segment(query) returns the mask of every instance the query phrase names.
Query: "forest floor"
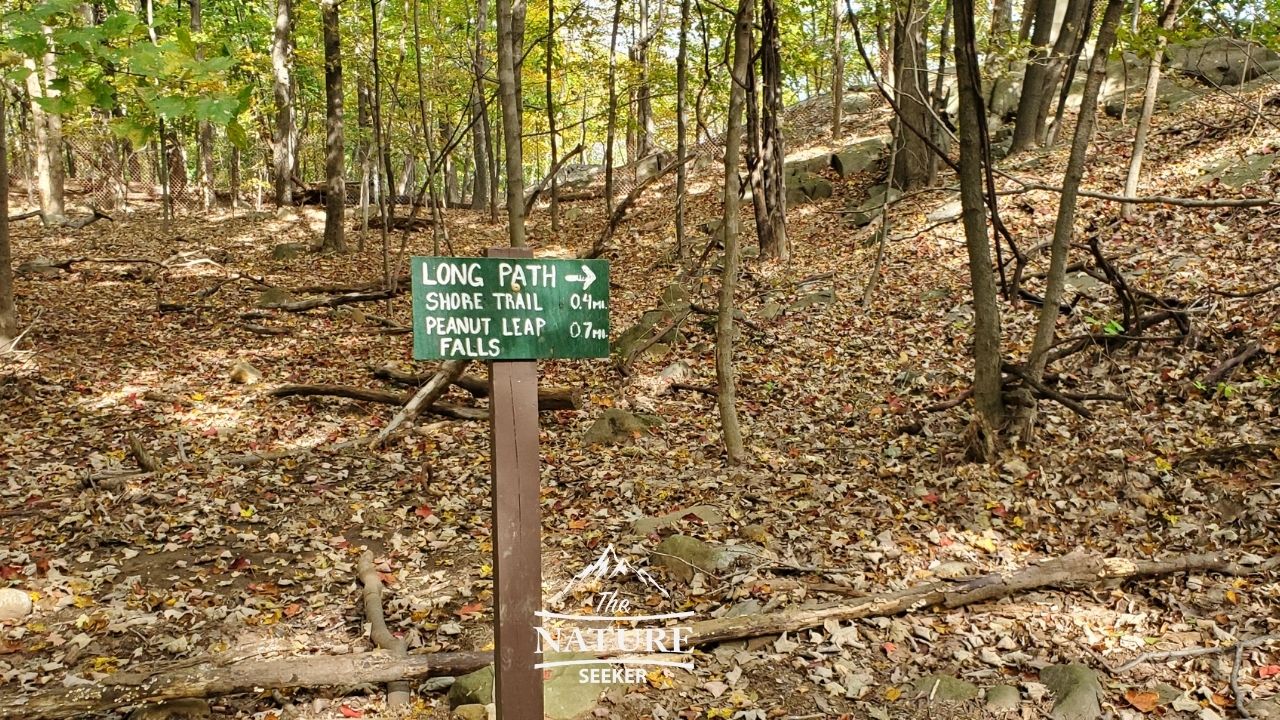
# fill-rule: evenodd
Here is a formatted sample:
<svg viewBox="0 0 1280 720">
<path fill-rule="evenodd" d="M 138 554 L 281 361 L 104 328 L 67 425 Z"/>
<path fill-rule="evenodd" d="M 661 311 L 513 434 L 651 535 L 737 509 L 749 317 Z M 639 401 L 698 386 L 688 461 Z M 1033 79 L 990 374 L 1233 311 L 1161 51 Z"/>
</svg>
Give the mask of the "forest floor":
<svg viewBox="0 0 1280 720">
<path fill-rule="evenodd" d="M 1134 222 L 1120 223 L 1115 203 L 1081 199 L 1080 240 L 1092 234 L 1133 285 L 1192 306 L 1193 337 L 1178 341 L 1171 322 L 1114 351 L 1095 346 L 1058 364 L 1059 386 L 1124 396 L 1123 402 L 1088 402 L 1091 419 L 1042 400 L 1037 439 L 989 465 L 964 460 L 965 407 L 925 411 L 968 387 L 972 314 L 961 225 L 926 218 L 956 195 L 943 191 L 912 196 L 893 208 L 882 278 L 868 307 L 861 300 L 876 253 L 870 230 L 851 230 L 839 212 L 873 183 L 871 174 L 836 183 L 835 197 L 789 210 L 790 265 L 748 260 L 740 294 L 744 324 L 736 358 L 740 406 L 751 464 L 726 470 L 713 397 L 665 388 L 657 376 L 676 360 L 689 364 L 691 385 L 714 385 L 713 334 L 707 317 L 690 316 L 676 342 L 653 346 L 624 378 L 609 360 L 540 363 L 543 383 L 582 389 L 584 408 L 541 415 L 544 585 L 552 594 L 609 544 L 639 562 L 670 532 L 754 548 L 762 561 L 688 584 L 668 578 L 678 605 L 702 618 L 904 588 L 942 578 L 1012 570 L 1078 549 L 1137 559 L 1222 551 L 1243 562 L 1280 554 L 1280 355 L 1280 291 L 1230 297 L 1280 281 L 1280 208 L 1200 208 L 1142 205 Z M 281 637 L 299 654 L 370 649 L 353 568 L 362 549 L 372 549 L 388 584 L 387 621 L 417 651 L 485 648 L 492 638 L 487 423 L 426 417 L 379 451 L 321 452 L 241 467 L 224 462 L 243 453 L 337 443 L 377 432 L 397 408 L 336 398 L 272 398 L 265 391 L 284 383 L 329 383 L 387 389 L 370 371 L 387 364 L 414 370 L 409 337 L 380 331 L 409 323 L 409 298 L 306 312 L 254 311 L 265 284 L 313 297 L 301 288 L 381 279 L 379 235 L 366 234 L 363 251 L 272 260 L 275 243 L 318 241 L 322 214 L 180 217 L 167 225 L 150 209 L 78 230 L 44 231 L 31 221 L 13 226 L 16 264 L 39 258 L 145 258 L 165 264 L 76 261 L 66 272 L 18 280 L 18 306 L 31 327 L 16 353 L 0 360 L 0 584 L 31 592 L 36 611 L 23 622 L 0 624 L 0 695 L 6 705 L 39 690 Z M 1215 646 L 1280 632 L 1280 575 L 1233 577 L 1193 572 L 1098 588 L 1042 590 L 959 610 L 921 611 L 725 645 L 694 654 L 694 670 L 656 673 L 647 683 L 609 690 L 597 717 L 980 717 L 981 699 L 939 708 L 913 695 L 911 682 L 932 672 L 1021 689 L 1021 717 L 1040 717 L 1052 704 L 1037 671 L 1051 663 L 1082 662 L 1101 673 L 1103 707 L 1117 717 L 1232 717 L 1232 652 L 1143 664 L 1129 672 L 1109 672 L 1144 651 Z M 1193 197 L 1276 196 L 1276 173 L 1237 192 L 1205 179 L 1200 167 L 1277 152 L 1280 131 L 1231 104 L 1203 101 L 1157 121 L 1143 193 Z M 652 309 L 684 269 L 672 259 L 672 188 L 662 185 L 643 197 L 610 251 L 614 336 Z M 215 698 L 215 716 L 324 718 L 386 715 L 380 688 L 337 688 Z M 542 207 L 529 224 L 535 253 L 568 257 L 586 251 L 604 221 L 599 203 L 569 203 L 558 235 Z M 1059 338 L 1107 332 L 1121 316 L 1109 287 L 1081 280 L 1067 291 L 1075 310 L 1060 321 Z M 1083 185 L 1107 193 L 1121 188 L 1132 129 L 1104 117 Z M 1054 193 L 1029 192 L 1003 197 L 1003 218 L 1024 249 L 1049 239 L 1058 201 Z M 659 415 L 664 424 L 625 447 L 586 446 L 581 438 L 594 419 L 610 406 Z M 1244 652 L 1237 682 L 1252 704 L 1280 695 L 1280 642 Z M 503 243 L 504 229 L 477 212 L 448 213 L 454 253 L 473 256 Z M 1063 148 L 1006 161 L 1001 167 L 1026 180 L 1057 184 L 1067 152 Z M 1029 346 L 1036 307 L 1004 303 L 1005 354 L 1021 360 Z M 690 228 L 717 216 L 716 177 L 700 177 L 690 193 Z M 1263 349 L 1218 387 L 1197 387 L 1208 372 L 1252 341 Z M 134 468 L 127 437 L 133 434 L 164 468 L 113 480 L 110 471 Z M 697 304 L 714 306 L 718 275 L 708 262 L 686 286 Z M 630 535 L 633 520 L 706 505 L 645 537 Z M 410 254 L 430 254 L 431 231 L 390 238 Z M 422 692 L 414 714 L 446 717 L 443 693 Z M 239 360 L 263 372 L 259 384 L 234 383 L 229 374 Z M 882 110 L 849 123 L 883 123 Z M 450 402 L 476 403 L 455 389 Z"/>
</svg>

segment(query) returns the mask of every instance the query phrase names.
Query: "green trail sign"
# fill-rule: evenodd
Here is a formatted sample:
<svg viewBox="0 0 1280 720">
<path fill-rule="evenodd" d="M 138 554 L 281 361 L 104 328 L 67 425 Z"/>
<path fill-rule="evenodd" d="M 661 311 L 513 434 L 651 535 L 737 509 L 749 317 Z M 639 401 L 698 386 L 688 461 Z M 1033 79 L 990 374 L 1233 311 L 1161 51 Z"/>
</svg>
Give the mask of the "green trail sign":
<svg viewBox="0 0 1280 720">
<path fill-rule="evenodd" d="M 421 360 L 473 359 L 488 361 L 608 357 L 609 353 L 609 261 L 518 258 L 468 258 L 412 257 L 412 282 L 414 358 Z"/>
</svg>

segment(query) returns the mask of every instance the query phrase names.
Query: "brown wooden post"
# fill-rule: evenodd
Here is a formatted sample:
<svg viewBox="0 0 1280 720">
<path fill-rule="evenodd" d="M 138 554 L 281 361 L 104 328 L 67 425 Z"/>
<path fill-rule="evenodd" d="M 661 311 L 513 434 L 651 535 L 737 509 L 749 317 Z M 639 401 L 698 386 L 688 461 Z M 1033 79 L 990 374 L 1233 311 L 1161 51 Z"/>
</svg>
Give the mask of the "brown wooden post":
<svg viewBox="0 0 1280 720">
<path fill-rule="evenodd" d="M 543 720 L 543 695 L 542 670 L 536 668 L 536 629 L 541 623 L 535 612 L 541 609 L 541 565 L 537 374 L 536 360 L 490 362 L 492 549 L 495 596 L 495 701 L 499 720 Z M 495 248 L 488 250 L 488 257 L 529 258 L 533 253 L 526 248 Z"/>
</svg>

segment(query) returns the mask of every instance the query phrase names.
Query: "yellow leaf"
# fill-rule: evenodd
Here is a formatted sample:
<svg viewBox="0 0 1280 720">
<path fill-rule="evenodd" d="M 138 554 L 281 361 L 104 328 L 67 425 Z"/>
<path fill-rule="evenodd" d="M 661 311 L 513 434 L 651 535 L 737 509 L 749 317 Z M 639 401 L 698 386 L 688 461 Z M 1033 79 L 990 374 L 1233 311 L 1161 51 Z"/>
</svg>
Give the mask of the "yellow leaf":
<svg viewBox="0 0 1280 720">
<path fill-rule="evenodd" d="M 255 514 L 255 508 L 251 507 L 241 509 L 239 514 L 243 518 L 252 518 Z"/>
<path fill-rule="evenodd" d="M 885 692 L 885 699 L 891 702 L 895 701 L 901 697 L 902 691 L 897 687 L 889 687 Z"/>
<path fill-rule="evenodd" d="M 1172 465 L 1169 460 L 1162 457 L 1157 457 L 1154 462 L 1156 469 L 1162 472 L 1167 472 L 1172 469 Z"/>
<path fill-rule="evenodd" d="M 75 607 L 83 609 L 92 606 L 95 601 L 91 598 L 83 596 L 75 596 L 73 600 L 73 604 Z"/>
<path fill-rule="evenodd" d="M 480 568 L 480 577 L 485 578 L 492 577 L 493 569 L 491 565 L 485 562 Z"/>
<path fill-rule="evenodd" d="M 202 393 L 196 392 L 198 393 L 193 393 L 190 397 L 192 401 L 199 402 L 205 400 L 205 395 Z"/>
<path fill-rule="evenodd" d="M 974 541 L 974 545 L 990 553 L 994 553 L 998 551 L 996 545 L 990 538 L 982 537 Z"/>
<path fill-rule="evenodd" d="M 1226 598 L 1230 603 L 1235 604 L 1239 604 L 1240 599 L 1237 593 L 1233 590 L 1227 590 L 1225 594 Z"/>
</svg>

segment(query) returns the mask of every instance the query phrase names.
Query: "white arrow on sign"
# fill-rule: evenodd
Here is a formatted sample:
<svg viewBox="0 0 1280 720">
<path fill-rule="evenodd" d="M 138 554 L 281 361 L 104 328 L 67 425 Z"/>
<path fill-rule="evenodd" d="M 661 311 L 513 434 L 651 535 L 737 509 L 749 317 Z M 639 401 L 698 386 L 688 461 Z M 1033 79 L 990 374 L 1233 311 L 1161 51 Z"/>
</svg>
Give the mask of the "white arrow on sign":
<svg viewBox="0 0 1280 720">
<path fill-rule="evenodd" d="M 566 281 L 571 282 L 583 282 L 583 290 L 587 290 L 597 277 L 594 273 L 587 265 L 581 265 L 582 275 L 574 274 L 565 276 Z"/>
</svg>

